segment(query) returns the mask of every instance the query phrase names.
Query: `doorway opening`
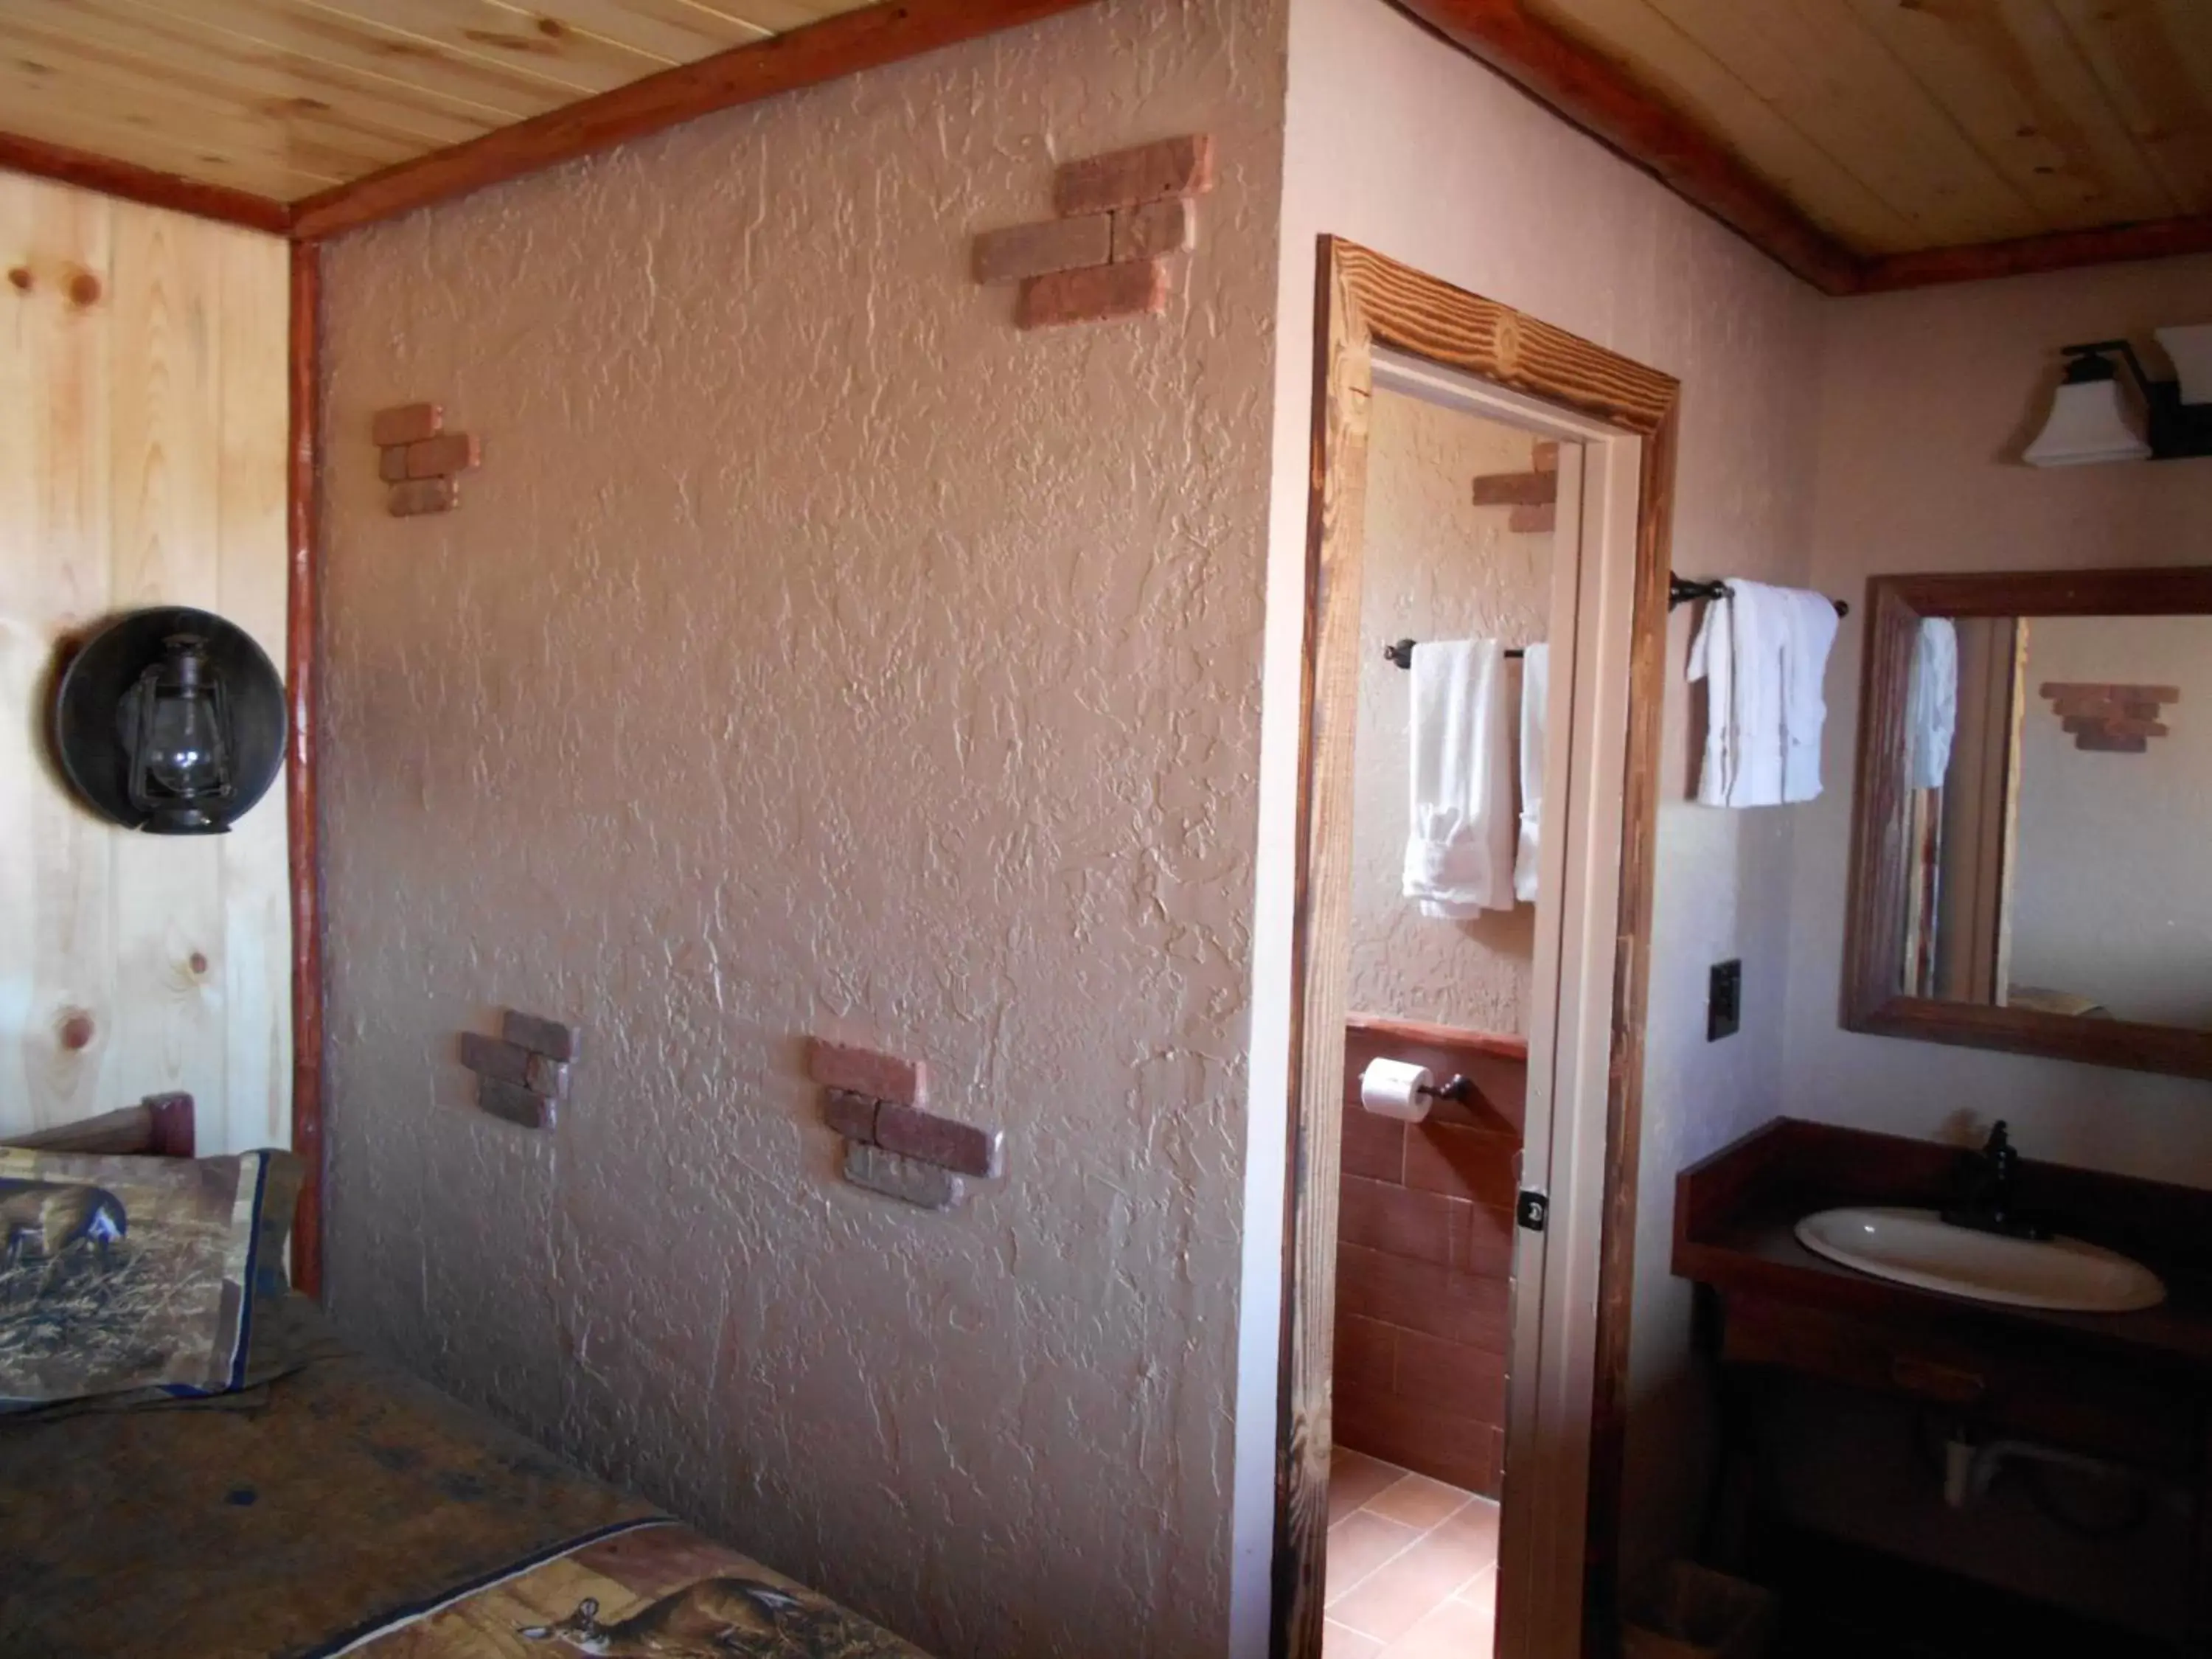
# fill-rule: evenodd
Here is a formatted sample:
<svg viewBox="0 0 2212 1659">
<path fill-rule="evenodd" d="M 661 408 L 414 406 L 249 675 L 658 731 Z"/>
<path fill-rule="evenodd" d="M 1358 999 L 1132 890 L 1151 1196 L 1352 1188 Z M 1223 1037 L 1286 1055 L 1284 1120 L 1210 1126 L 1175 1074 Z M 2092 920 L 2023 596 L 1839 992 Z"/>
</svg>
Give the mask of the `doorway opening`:
<svg viewBox="0 0 2212 1659">
<path fill-rule="evenodd" d="M 1273 1651 L 1297 1658 L 1390 1653 L 1571 1655 L 1609 1627 L 1633 1226 L 1635 1136 L 1666 594 L 1666 524 L 1675 386 L 1671 379 L 1337 239 L 1322 238 L 1301 773 Z"/>
</svg>

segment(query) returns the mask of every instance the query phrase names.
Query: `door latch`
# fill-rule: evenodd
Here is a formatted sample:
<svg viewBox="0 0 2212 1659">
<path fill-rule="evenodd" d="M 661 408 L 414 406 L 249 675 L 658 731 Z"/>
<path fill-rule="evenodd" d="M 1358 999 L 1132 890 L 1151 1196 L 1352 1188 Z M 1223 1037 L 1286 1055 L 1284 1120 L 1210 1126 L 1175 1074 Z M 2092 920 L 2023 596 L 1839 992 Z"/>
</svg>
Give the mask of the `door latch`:
<svg viewBox="0 0 2212 1659">
<path fill-rule="evenodd" d="M 1516 1223 L 1521 1228 L 1534 1233 L 1543 1233 L 1546 1230 L 1548 1214 L 1548 1198 L 1545 1193 L 1533 1189 L 1522 1189 L 1517 1195 L 1516 1212 Z"/>
</svg>

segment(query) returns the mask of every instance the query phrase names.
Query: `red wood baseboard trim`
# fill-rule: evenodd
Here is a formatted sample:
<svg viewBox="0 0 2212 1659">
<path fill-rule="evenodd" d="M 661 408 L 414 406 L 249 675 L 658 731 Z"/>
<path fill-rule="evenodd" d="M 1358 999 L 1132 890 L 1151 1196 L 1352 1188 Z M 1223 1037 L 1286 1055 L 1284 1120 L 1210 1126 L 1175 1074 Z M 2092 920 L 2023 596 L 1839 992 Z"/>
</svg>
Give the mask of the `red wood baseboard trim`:
<svg viewBox="0 0 2212 1659">
<path fill-rule="evenodd" d="M 1876 257 L 1863 263 L 1859 290 L 1876 292 L 2047 272 L 2081 266 L 2212 252 L 2212 213 L 2034 236 L 2010 240 L 1923 250 Z"/>
<path fill-rule="evenodd" d="M 285 203 L 227 187 L 194 181 L 178 175 L 10 133 L 0 132 L 0 167 L 94 190 L 108 195 L 281 235 L 289 233 L 291 210 Z"/>
<path fill-rule="evenodd" d="M 1529 13 L 1522 0 L 1395 0 L 1400 7 L 1738 234 L 1826 295 L 1848 295 L 1858 288 L 1860 260 L 1746 165 L 1729 148 L 1607 58 Z"/>
<path fill-rule="evenodd" d="M 672 69 L 305 198 L 293 207 L 292 234 L 307 240 L 329 236 L 565 162 L 709 113 L 883 65 L 981 35 L 1048 17 L 1091 0 L 906 0 L 902 3 L 870 6 Z"/>
<path fill-rule="evenodd" d="M 317 767 L 319 649 L 316 534 L 319 518 L 320 252 L 313 243 L 295 243 L 290 251 L 289 375 L 287 689 L 289 706 L 286 792 L 292 930 L 293 1148 L 307 1167 L 291 1237 L 294 1283 L 308 1295 L 320 1296 L 323 1255 L 324 1126 L 324 1018 Z"/>
</svg>

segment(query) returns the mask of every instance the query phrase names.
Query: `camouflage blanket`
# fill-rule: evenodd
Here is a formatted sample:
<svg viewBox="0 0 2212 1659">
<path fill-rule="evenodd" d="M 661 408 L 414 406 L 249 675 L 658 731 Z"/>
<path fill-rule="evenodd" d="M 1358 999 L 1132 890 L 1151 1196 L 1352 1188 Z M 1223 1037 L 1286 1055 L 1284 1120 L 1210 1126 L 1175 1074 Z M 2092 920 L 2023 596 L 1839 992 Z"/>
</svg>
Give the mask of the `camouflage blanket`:
<svg viewBox="0 0 2212 1659">
<path fill-rule="evenodd" d="M 920 1659 L 916 1650 L 747 1559 L 708 1542 L 404 1374 L 354 1353 L 326 1354 L 264 1385 L 210 1400 L 0 1419 L 0 1652 L 63 1659 L 235 1659 L 357 1654 L 384 1659 L 513 1659 L 524 1655 L 788 1656 L 788 1659 Z"/>
</svg>

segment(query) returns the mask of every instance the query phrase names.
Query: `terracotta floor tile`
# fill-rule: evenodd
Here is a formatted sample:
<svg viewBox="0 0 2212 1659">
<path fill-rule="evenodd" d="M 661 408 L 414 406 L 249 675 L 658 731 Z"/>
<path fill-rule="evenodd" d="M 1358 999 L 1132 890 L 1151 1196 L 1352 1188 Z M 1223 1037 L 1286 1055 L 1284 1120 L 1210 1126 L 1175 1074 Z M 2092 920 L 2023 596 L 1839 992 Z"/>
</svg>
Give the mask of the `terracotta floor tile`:
<svg viewBox="0 0 2212 1659">
<path fill-rule="evenodd" d="M 1494 1565 L 1497 1560 L 1500 1506 L 1496 1500 L 1477 1497 L 1468 1505 L 1453 1515 L 1438 1530 L 1450 1534 L 1480 1553 L 1485 1565 Z"/>
<path fill-rule="evenodd" d="M 1495 1607 L 1498 1591 L 1498 1572 L 1495 1566 L 1455 1592 L 1455 1599 L 1475 1607 L 1494 1619 Z"/>
<path fill-rule="evenodd" d="M 1418 1474 L 1409 1474 L 1367 1503 L 1365 1507 L 1373 1513 L 1425 1530 L 1437 1527 L 1472 1500 L 1468 1492 Z"/>
<path fill-rule="evenodd" d="M 1395 1465 L 1339 1446 L 1332 1452 L 1329 1489 L 1329 1519 L 1332 1525 L 1399 1480 L 1407 1473 Z"/>
<path fill-rule="evenodd" d="M 1421 1537 L 1420 1530 L 1361 1510 L 1354 1512 L 1328 1528 L 1325 1605 L 1333 1606 L 1340 1596 L 1346 1595 Z"/>
<path fill-rule="evenodd" d="M 1470 1539 L 1452 1535 L 1448 1527 L 1431 1534 L 1328 1600 L 1328 1614 L 1359 1632 L 1389 1643 L 1407 1634 L 1443 1601 L 1492 1565 L 1492 1558 Z M 1390 1524 L 1364 1511 L 1352 1519 L 1372 1518 L 1379 1524 Z M 1337 1531 L 1332 1531 L 1330 1541 L 1333 1559 Z"/>
<path fill-rule="evenodd" d="M 1454 1597 L 1439 1603 L 1401 1637 L 1383 1649 L 1383 1659 L 1490 1659 L 1494 1646 L 1494 1620 L 1491 1608 L 1477 1602 Z"/>
<path fill-rule="evenodd" d="M 1383 1652 L 1383 1644 L 1334 1620 L 1324 1620 L 1322 1659 L 1374 1659 Z"/>
</svg>

